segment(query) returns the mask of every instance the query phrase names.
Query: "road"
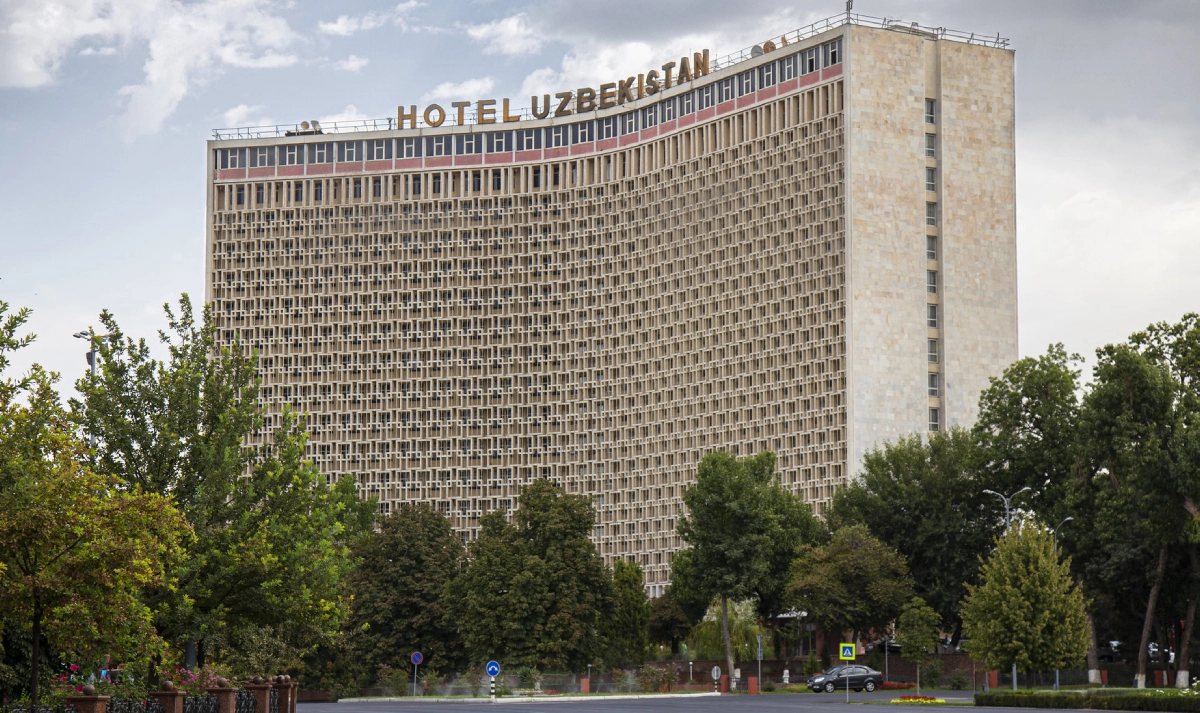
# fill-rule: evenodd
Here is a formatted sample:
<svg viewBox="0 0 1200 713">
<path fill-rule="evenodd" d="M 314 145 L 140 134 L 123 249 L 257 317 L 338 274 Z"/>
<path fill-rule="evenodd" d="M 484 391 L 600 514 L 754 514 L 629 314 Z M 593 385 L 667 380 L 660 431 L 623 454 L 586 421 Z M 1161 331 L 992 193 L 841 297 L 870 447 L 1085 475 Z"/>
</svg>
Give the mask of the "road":
<svg viewBox="0 0 1200 713">
<path fill-rule="evenodd" d="M 540 701 L 533 703 L 499 700 L 493 705 L 519 710 L 531 707 L 537 713 L 701 713 L 733 711 L 760 711 L 767 713 L 790 711 L 846 711 L 845 695 L 839 694 L 774 694 L 754 696 L 732 695 L 715 697 L 609 700 L 601 698 L 583 701 Z M 418 698 L 393 702 L 302 703 L 298 705 L 297 713 L 443 713 L 479 711 L 479 705 L 489 705 L 484 698 L 461 702 L 422 702 Z M 873 707 L 854 709 L 859 713 L 914 713 L 919 710 L 928 713 L 928 706 L 891 705 L 881 709 Z M 851 702 L 886 701 L 910 692 L 850 693 Z M 972 698 L 970 691 L 938 691 L 933 694 L 952 702 L 970 702 Z"/>
</svg>

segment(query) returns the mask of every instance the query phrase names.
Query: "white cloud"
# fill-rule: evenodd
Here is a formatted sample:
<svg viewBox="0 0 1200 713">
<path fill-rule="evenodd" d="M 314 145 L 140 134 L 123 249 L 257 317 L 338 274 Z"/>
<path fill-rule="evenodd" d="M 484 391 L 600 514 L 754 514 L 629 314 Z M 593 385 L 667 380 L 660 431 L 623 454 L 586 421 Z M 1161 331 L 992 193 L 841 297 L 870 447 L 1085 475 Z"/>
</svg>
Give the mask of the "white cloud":
<svg viewBox="0 0 1200 713">
<path fill-rule="evenodd" d="M 222 127 L 238 127 L 271 125 L 275 122 L 261 113 L 263 106 L 242 104 L 231 108 L 221 114 Z"/>
<path fill-rule="evenodd" d="M 412 29 L 407 20 L 407 14 L 423 4 L 415 0 L 410 0 L 399 4 L 389 12 L 379 13 L 367 13 L 360 16 L 340 15 L 333 21 L 322 21 L 317 24 L 319 32 L 330 35 L 346 37 L 361 31 L 368 31 L 388 24 L 392 24 L 406 30 Z"/>
<path fill-rule="evenodd" d="M 82 56 L 106 56 L 115 55 L 117 51 L 116 47 L 107 46 L 98 48 L 90 47 L 86 48 L 79 53 Z"/>
<path fill-rule="evenodd" d="M 447 82 L 440 84 L 422 96 L 420 102 L 425 103 L 440 101 L 470 101 L 480 98 L 484 98 L 494 88 L 495 84 L 493 77 L 471 78 L 459 83 Z"/>
<path fill-rule="evenodd" d="M 524 13 L 521 13 L 485 24 L 467 26 L 466 31 L 471 38 L 485 43 L 484 52 L 491 54 L 502 54 L 512 56 L 532 54 L 539 52 L 543 44 L 541 34 Z"/>
<path fill-rule="evenodd" d="M 351 104 L 345 107 L 341 112 L 334 114 L 323 116 L 318 119 L 322 124 L 341 122 L 358 121 L 375 118 L 362 113 L 355 105 Z"/>
<path fill-rule="evenodd" d="M 351 55 L 345 59 L 335 62 L 331 65 L 336 69 L 345 71 L 356 72 L 369 64 L 369 59 L 367 58 Z"/>
<path fill-rule="evenodd" d="M 143 65 L 143 82 L 121 88 L 119 94 L 125 98 L 125 112 L 121 126 L 126 138 L 157 131 L 188 92 L 193 82 L 220 68 L 274 68 L 296 63 L 296 58 L 285 51 L 297 38 L 283 18 L 274 15 L 275 5 L 271 0 L 203 0 L 189 4 L 176 0 L 7 0 L 0 8 L 0 86 L 33 88 L 52 84 L 68 52 L 82 40 L 113 42 L 119 45 L 146 44 L 149 56 Z"/>
</svg>

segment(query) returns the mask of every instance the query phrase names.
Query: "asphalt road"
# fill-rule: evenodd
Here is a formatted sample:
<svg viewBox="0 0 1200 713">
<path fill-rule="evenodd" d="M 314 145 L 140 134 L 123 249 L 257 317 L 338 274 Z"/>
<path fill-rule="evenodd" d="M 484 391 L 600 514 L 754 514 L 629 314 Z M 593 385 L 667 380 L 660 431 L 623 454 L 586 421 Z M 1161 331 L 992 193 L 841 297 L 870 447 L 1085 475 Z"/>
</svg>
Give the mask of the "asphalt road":
<svg viewBox="0 0 1200 713">
<path fill-rule="evenodd" d="M 621 700 L 553 701 L 549 700 L 532 703 L 499 700 L 493 705 L 480 698 L 469 702 L 422 702 L 417 699 L 389 702 L 301 703 L 296 713 L 450 713 L 454 711 L 479 711 L 479 706 L 502 706 L 511 710 L 531 707 L 538 713 L 680 713 L 730 711 L 760 711 L 773 713 L 787 711 L 846 711 L 845 693 L 830 694 L 774 694 L 754 696 L 736 695 L 708 697 Z M 929 706 L 890 705 L 882 709 L 871 707 L 853 709 L 859 713 L 914 713 L 919 710 L 928 713 Z M 851 702 L 882 702 L 910 692 L 850 693 Z M 972 698 L 970 691 L 938 691 L 932 693 L 951 702 L 970 702 Z"/>
</svg>

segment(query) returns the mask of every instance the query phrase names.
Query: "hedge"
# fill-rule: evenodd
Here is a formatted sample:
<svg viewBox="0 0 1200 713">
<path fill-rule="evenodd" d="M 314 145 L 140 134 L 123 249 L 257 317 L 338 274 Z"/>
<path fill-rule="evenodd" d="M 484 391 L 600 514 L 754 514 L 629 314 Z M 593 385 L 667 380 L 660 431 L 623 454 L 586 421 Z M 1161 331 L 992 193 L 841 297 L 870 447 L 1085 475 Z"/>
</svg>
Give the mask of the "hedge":
<svg viewBox="0 0 1200 713">
<path fill-rule="evenodd" d="M 1176 694 L 1172 693 L 1147 692 L 1143 693 L 1101 694 L 1057 693 L 1051 694 L 1009 693 L 976 693 L 974 705 L 985 707 L 1008 707 L 1111 710 L 1136 711 L 1166 711 L 1188 713 L 1200 713 L 1200 695 L 1185 693 Z"/>
</svg>

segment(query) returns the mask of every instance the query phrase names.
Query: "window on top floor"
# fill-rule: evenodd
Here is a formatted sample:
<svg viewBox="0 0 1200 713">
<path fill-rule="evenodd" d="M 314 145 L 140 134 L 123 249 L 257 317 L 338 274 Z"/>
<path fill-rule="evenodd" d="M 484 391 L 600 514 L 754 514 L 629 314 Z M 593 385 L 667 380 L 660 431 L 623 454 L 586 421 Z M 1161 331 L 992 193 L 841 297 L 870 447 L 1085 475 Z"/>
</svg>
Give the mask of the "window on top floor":
<svg viewBox="0 0 1200 713">
<path fill-rule="evenodd" d="M 697 110 L 703 110 L 711 107 L 715 104 L 716 86 L 711 84 L 700 88 L 696 91 L 697 99 Z"/>
<path fill-rule="evenodd" d="M 658 105 L 652 105 L 641 110 L 641 124 L 642 128 L 649 128 L 658 125 Z"/>
<path fill-rule="evenodd" d="M 591 142 L 595 140 L 595 122 L 591 121 L 586 121 L 571 125 L 572 135 L 572 143 L 575 144 Z"/>
<path fill-rule="evenodd" d="M 808 74 L 820 70 L 820 47 L 815 47 L 810 49 L 806 50 L 801 53 L 801 74 Z"/>
<path fill-rule="evenodd" d="M 247 160 L 247 149 L 225 149 L 219 151 L 220 169 L 230 169 L 245 168 Z"/>
<path fill-rule="evenodd" d="M 344 142 L 338 142 L 338 160 L 341 162 L 358 162 L 363 160 L 363 151 L 362 142 L 358 141 L 346 141 Z"/>
<path fill-rule="evenodd" d="M 535 150 L 541 148 L 541 129 L 524 129 L 516 132 L 516 151 L 524 151 Z"/>
<path fill-rule="evenodd" d="M 427 137 L 426 155 L 432 157 L 448 156 L 452 154 L 452 149 L 453 145 L 452 136 L 434 136 L 432 137 Z"/>
<path fill-rule="evenodd" d="M 779 81 L 786 81 L 798 77 L 799 59 L 799 55 L 794 54 L 779 61 Z"/>
<path fill-rule="evenodd" d="M 257 147 L 249 150 L 249 159 L 250 167 L 267 167 L 275 165 L 275 147 Z"/>
<path fill-rule="evenodd" d="M 279 148 L 279 161 L 280 165 L 297 165 L 303 163 L 303 146 L 293 145 Z"/>
<path fill-rule="evenodd" d="M 827 67 L 841 63 L 841 40 L 838 39 L 827 43 L 822 46 L 824 55 L 824 66 Z"/>
<path fill-rule="evenodd" d="M 678 99 L 679 102 L 678 113 L 681 117 L 695 112 L 696 92 L 692 91 L 682 95 Z"/>
<path fill-rule="evenodd" d="M 377 139 L 366 142 L 367 152 L 367 160 L 386 160 L 392 158 L 392 140 L 388 139 Z"/>
<path fill-rule="evenodd" d="M 548 128 L 548 148 L 555 148 L 564 147 L 569 145 L 570 137 L 569 126 L 556 126 Z"/>
<path fill-rule="evenodd" d="M 732 100 L 735 95 L 735 78 L 731 77 L 720 81 L 717 85 L 717 102 L 721 103 Z"/>
<path fill-rule="evenodd" d="M 626 135 L 638 131 L 638 112 L 632 111 L 619 116 L 619 121 L 622 135 Z"/>
<path fill-rule="evenodd" d="M 617 135 L 617 125 L 618 117 L 608 117 L 597 122 L 597 139 L 600 140 L 615 138 Z"/>
<path fill-rule="evenodd" d="M 334 159 L 334 143 L 317 143 L 308 145 L 308 163 L 313 164 L 319 164 L 332 163 Z"/>
<path fill-rule="evenodd" d="M 677 102 L 677 98 L 672 98 L 660 102 L 659 107 L 660 107 L 659 112 L 662 123 L 676 119 Z"/>
<path fill-rule="evenodd" d="M 494 132 L 487 135 L 488 148 L 487 149 L 488 153 L 507 153 L 514 150 L 514 132 L 510 131 Z"/>
<path fill-rule="evenodd" d="M 405 138 L 399 140 L 399 158 L 416 158 L 421 156 L 421 139 L 417 138 Z"/>
<path fill-rule="evenodd" d="M 461 155 L 469 155 L 482 153 L 483 147 L 483 135 L 479 134 L 468 134 L 455 136 L 456 154 Z"/>
<path fill-rule="evenodd" d="M 758 70 L 758 87 L 763 88 L 769 87 L 775 85 L 777 80 L 777 67 L 775 61 L 761 66 Z"/>
</svg>

